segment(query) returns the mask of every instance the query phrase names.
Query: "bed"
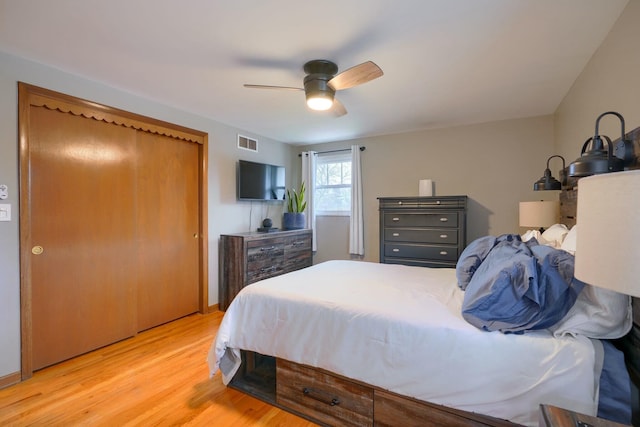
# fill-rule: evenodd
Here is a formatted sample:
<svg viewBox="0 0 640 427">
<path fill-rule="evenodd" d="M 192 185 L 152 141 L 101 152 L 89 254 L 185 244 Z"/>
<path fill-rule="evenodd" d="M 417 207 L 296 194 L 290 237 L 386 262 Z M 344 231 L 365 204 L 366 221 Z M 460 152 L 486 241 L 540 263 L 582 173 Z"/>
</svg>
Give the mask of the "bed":
<svg viewBox="0 0 640 427">
<path fill-rule="evenodd" d="M 239 293 L 226 312 L 208 358 L 211 374 L 221 370 L 223 383 L 233 385 L 234 377 L 249 379 L 240 388 L 281 407 L 326 425 L 405 425 L 407 410 L 413 420 L 441 420 L 441 425 L 538 425 L 539 404 L 550 404 L 590 415 L 613 416 L 615 421 L 628 422 L 629 400 L 604 390 L 622 391 L 623 396 L 629 394 L 629 379 L 621 354 L 607 340 L 625 335 L 631 327 L 632 315 L 630 297 L 603 295 L 567 278 L 567 287 L 553 297 L 566 299 L 562 310 L 528 312 L 518 323 L 524 327 L 505 327 L 504 317 L 499 322 L 479 320 L 489 301 L 485 290 L 475 290 L 475 299 L 465 283 L 480 275 L 480 264 L 501 264 L 488 259 L 489 247 L 497 247 L 498 237 L 470 243 L 456 269 L 415 267 L 357 261 L 331 261 L 247 286 Z M 548 253 L 537 246 L 556 246 L 552 252 L 571 259 L 552 232 L 541 245 L 535 239 L 526 244 L 519 236 L 509 235 L 514 244 L 531 246 Z M 250 376 L 266 366 L 268 387 L 252 386 Z M 569 230 L 563 229 L 562 241 L 569 237 Z M 518 307 L 519 318 L 528 308 Z M 488 285 L 495 288 L 496 279 Z"/>
</svg>

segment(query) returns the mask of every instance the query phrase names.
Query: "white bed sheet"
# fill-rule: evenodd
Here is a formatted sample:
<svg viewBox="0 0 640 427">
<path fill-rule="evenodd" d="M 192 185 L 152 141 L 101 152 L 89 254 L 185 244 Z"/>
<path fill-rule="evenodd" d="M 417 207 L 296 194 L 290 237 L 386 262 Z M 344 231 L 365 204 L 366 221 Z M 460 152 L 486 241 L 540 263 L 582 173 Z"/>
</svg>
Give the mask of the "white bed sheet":
<svg viewBox="0 0 640 427">
<path fill-rule="evenodd" d="M 582 337 L 554 337 L 546 330 L 516 336 L 480 331 L 461 317 L 461 306 L 464 293 L 457 287 L 455 269 L 437 269 L 353 261 L 330 261 L 301 270 L 259 282 L 246 287 L 237 295 L 226 312 L 208 357 L 212 377 L 220 368 L 225 385 L 229 382 L 239 365 L 239 349 L 253 351 L 320 368 L 404 395 L 464 410 L 486 414 L 526 425 L 538 425 L 538 404 L 548 403 L 592 415 L 597 412 L 599 374 L 596 348 L 589 339 Z"/>
</svg>

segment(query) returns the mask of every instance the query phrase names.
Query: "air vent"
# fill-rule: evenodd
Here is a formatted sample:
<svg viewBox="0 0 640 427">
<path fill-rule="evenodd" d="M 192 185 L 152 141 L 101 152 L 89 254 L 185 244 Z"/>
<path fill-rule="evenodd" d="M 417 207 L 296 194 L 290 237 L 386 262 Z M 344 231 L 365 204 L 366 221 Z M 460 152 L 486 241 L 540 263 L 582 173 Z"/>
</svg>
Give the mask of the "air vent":
<svg viewBox="0 0 640 427">
<path fill-rule="evenodd" d="M 238 148 L 244 149 L 256 152 L 258 151 L 258 140 L 254 139 L 238 134 Z"/>
</svg>

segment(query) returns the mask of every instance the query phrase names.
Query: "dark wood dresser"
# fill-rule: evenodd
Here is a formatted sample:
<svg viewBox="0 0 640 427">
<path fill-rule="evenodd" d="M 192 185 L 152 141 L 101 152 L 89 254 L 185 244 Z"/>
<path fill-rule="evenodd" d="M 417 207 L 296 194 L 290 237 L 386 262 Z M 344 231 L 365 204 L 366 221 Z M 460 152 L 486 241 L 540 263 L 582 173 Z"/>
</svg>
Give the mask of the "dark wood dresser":
<svg viewBox="0 0 640 427">
<path fill-rule="evenodd" d="M 308 229 L 271 232 L 251 232 L 221 235 L 220 239 L 219 268 L 219 308 L 225 311 L 239 291 L 245 286 L 260 280 L 297 270 L 312 265 L 312 231 Z"/>
<path fill-rule="evenodd" d="M 467 196 L 447 196 L 437 197 L 387 197 L 379 198 L 380 238 L 380 262 L 429 267 L 455 267 L 458 259 L 466 244 L 466 222 Z"/>
</svg>

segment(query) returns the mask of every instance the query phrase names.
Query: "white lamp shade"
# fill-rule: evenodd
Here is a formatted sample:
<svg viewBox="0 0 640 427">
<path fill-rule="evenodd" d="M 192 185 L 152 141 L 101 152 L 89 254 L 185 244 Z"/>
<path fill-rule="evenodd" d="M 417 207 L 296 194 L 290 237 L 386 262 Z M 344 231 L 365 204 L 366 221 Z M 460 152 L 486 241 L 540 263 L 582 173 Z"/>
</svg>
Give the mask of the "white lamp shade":
<svg viewBox="0 0 640 427">
<path fill-rule="evenodd" d="M 577 214 L 578 232 L 576 238 L 575 269 L 574 274 L 576 278 L 586 283 L 625 294 L 640 297 L 640 170 L 606 173 L 583 178 L 578 183 Z"/>
<path fill-rule="evenodd" d="M 548 227 L 558 222 L 559 218 L 559 201 L 528 201 L 528 202 L 519 202 L 519 225 L 522 227 Z"/>
</svg>

